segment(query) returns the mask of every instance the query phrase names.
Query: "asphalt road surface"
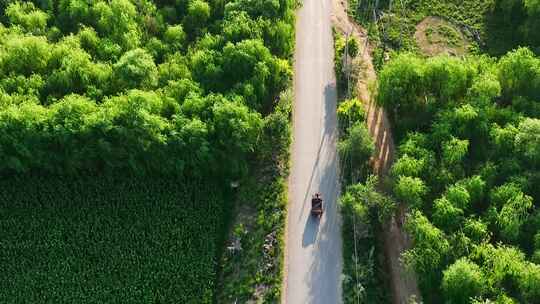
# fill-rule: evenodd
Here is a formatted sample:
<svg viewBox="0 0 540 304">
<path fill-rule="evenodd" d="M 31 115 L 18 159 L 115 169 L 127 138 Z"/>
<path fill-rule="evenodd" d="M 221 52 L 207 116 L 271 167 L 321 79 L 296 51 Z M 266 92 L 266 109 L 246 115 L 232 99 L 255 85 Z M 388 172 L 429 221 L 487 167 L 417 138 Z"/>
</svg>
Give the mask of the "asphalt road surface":
<svg viewBox="0 0 540 304">
<path fill-rule="evenodd" d="M 341 302 L 342 244 L 341 240 L 340 219 L 337 206 L 339 191 L 338 157 L 336 149 L 337 141 L 336 90 L 333 59 L 334 55 L 331 22 L 332 4 L 331 0 L 304 0 L 303 7 L 298 11 L 296 28 L 295 81 L 295 99 L 293 119 L 294 137 L 291 154 L 292 168 L 289 184 L 289 204 L 286 249 L 286 260 L 283 298 L 283 302 L 289 304 L 337 304 Z M 316 191 L 322 193 L 324 204 L 324 213 L 320 221 L 310 216 L 311 198 Z"/>
</svg>

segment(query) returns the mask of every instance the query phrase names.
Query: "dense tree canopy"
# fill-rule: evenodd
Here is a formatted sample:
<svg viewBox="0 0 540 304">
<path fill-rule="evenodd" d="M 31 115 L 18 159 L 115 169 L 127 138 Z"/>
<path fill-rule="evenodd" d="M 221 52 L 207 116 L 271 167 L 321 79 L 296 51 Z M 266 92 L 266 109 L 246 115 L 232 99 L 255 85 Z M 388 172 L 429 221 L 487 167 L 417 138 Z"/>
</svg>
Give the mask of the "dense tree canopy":
<svg viewBox="0 0 540 304">
<path fill-rule="evenodd" d="M 482 295 L 485 287 L 485 278 L 479 266 L 465 259 L 460 259 L 446 269 L 444 272 L 443 283 L 443 287 L 448 303 L 463 304 L 470 303 L 470 298 L 474 296 Z"/>
<path fill-rule="evenodd" d="M 18 1 L 0 1 L 0 171 L 48 170 L 61 173 L 88 170 L 128 169 L 137 172 L 165 172 L 179 174 L 224 173 L 238 175 L 245 171 L 245 156 L 255 150 L 265 123 L 263 117 L 273 110 L 274 100 L 287 85 L 291 77 L 289 60 L 292 50 L 294 2 L 287 0 L 266 2 L 237 0 L 228 2 L 195 0 L 161 1 L 104 0 Z"/>
<path fill-rule="evenodd" d="M 398 143 L 398 157 L 391 170 L 393 195 L 414 210 L 406 223 L 415 245 L 405 255 L 406 260 L 417 272 L 426 303 L 469 303 L 474 300 L 501 303 L 538 303 L 538 278 L 540 217 L 538 184 L 540 180 L 540 125 L 539 121 L 540 59 L 527 49 L 522 48 L 509 53 L 497 60 L 483 56 L 461 59 L 446 57 L 423 59 L 411 54 L 399 55 L 387 64 L 380 75 L 378 102 L 387 108 L 393 121 Z"/>
</svg>

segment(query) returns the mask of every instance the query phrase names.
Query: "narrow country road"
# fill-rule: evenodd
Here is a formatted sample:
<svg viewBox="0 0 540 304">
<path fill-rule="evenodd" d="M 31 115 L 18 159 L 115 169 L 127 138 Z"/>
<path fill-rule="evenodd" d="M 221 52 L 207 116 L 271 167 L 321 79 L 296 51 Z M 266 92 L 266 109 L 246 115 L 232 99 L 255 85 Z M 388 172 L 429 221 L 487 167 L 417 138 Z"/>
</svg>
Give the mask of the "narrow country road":
<svg viewBox="0 0 540 304">
<path fill-rule="evenodd" d="M 340 218 L 337 206 L 339 191 L 338 157 L 336 149 L 337 141 L 336 88 L 333 59 L 334 55 L 331 25 L 332 0 L 304 0 L 302 8 L 298 11 L 296 28 L 295 81 L 295 99 L 293 119 L 294 135 L 291 155 L 292 169 L 289 181 L 289 203 L 286 244 L 284 289 L 282 303 L 293 304 L 341 304 L 342 245 L 341 241 Z M 316 192 L 320 192 L 323 196 L 325 211 L 321 220 L 313 219 L 310 215 L 311 196 Z"/>
</svg>

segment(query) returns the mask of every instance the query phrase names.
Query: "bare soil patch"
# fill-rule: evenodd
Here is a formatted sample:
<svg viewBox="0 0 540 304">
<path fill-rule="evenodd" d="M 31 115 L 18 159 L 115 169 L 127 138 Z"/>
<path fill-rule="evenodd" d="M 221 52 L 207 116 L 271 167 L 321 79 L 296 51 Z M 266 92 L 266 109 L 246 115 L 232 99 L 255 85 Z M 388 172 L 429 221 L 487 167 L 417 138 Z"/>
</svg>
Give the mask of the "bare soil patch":
<svg viewBox="0 0 540 304">
<path fill-rule="evenodd" d="M 454 56 L 461 56 L 466 54 L 470 43 L 462 31 L 451 23 L 439 17 L 430 16 L 421 21 L 417 26 L 414 37 L 420 49 L 425 55 L 432 56 L 443 54 Z"/>
</svg>

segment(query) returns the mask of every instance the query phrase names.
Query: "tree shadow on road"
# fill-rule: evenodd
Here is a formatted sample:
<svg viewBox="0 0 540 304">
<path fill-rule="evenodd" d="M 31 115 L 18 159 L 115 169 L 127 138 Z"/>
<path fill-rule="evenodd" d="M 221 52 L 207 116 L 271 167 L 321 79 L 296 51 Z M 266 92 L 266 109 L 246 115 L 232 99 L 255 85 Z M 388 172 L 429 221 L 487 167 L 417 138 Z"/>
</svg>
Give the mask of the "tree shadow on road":
<svg viewBox="0 0 540 304">
<path fill-rule="evenodd" d="M 310 290 L 309 295 L 309 303 L 335 303 L 336 299 L 341 299 L 340 289 L 341 285 L 341 241 L 340 218 L 338 205 L 339 187 L 339 159 L 337 153 L 338 132 L 336 110 L 337 92 L 335 82 L 326 86 L 324 91 L 325 113 L 323 120 L 323 129 L 319 154 L 312 175 L 318 176 L 309 181 L 308 191 L 314 190 L 322 193 L 325 212 L 319 221 L 309 216 L 304 229 L 303 246 L 313 245 L 313 260 L 306 278 Z M 306 192 L 306 198 L 312 197 Z"/>
</svg>

